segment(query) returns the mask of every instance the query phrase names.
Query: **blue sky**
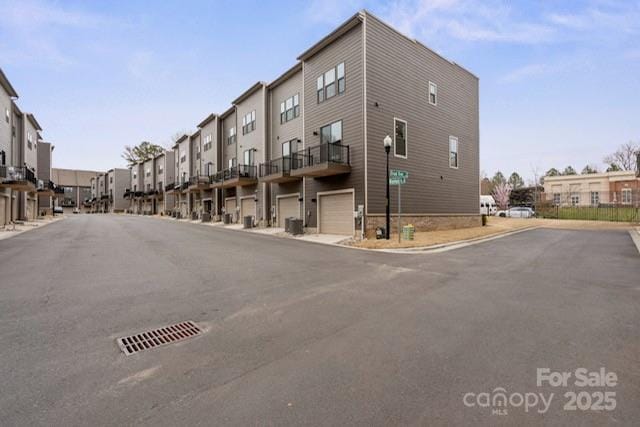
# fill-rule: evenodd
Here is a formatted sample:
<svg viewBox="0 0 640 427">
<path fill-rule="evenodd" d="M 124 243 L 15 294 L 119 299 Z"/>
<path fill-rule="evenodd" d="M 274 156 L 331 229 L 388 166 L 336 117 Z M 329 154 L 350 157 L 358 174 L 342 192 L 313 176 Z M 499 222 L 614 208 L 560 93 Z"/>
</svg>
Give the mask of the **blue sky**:
<svg viewBox="0 0 640 427">
<path fill-rule="evenodd" d="M 19 106 L 34 113 L 44 128 L 44 139 L 55 143 L 54 166 L 104 170 L 124 164 L 120 156 L 123 146 L 147 140 L 168 146 L 174 133 L 194 130 L 197 123 L 211 112 L 224 112 L 232 99 L 258 80 L 270 81 L 294 63 L 297 55 L 362 7 L 480 76 L 481 89 L 481 169 L 492 175 L 498 168 L 507 174 L 515 170 L 528 178 L 553 166 L 560 168 L 570 164 L 578 170 L 588 163 L 602 167 L 602 157 L 630 139 L 640 141 L 640 1 L 546 1 L 404 0 L 387 2 L 350 0 L 253 2 L 213 1 L 85 1 L 0 0 L 0 64 L 20 95 Z"/>
</svg>

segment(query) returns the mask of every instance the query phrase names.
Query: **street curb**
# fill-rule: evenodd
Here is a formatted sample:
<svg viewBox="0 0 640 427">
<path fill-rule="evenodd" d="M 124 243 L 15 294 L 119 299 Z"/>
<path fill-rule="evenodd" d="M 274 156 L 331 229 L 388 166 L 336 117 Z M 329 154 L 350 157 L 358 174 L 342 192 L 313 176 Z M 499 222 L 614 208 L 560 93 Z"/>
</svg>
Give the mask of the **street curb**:
<svg viewBox="0 0 640 427">
<path fill-rule="evenodd" d="M 28 229 L 22 230 L 6 237 L 0 238 L 0 241 L 10 239 L 22 234 L 25 233 L 45 227 L 48 225 L 61 221 L 65 219 L 64 215 L 58 219 L 46 222 L 41 224 L 39 222 L 39 225 Z M 3 231 L 9 232 L 11 232 L 7 230 Z"/>
<path fill-rule="evenodd" d="M 380 249 L 358 248 L 377 252 L 394 253 L 407 254 L 438 253 L 465 247 L 505 237 L 541 228 L 540 226 L 532 226 L 521 229 L 492 235 L 469 239 L 422 247 L 408 248 Z"/>
<path fill-rule="evenodd" d="M 640 227 L 637 227 L 637 228 L 629 230 L 629 233 L 632 240 L 636 246 L 637 249 L 640 254 Z"/>
</svg>

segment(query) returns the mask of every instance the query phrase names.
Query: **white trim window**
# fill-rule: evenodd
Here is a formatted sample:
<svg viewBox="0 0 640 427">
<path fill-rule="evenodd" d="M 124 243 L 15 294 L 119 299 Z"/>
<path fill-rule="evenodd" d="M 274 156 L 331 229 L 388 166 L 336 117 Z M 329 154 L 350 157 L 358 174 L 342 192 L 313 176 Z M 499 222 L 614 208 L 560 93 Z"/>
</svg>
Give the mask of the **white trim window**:
<svg viewBox="0 0 640 427">
<path fill-rule="evenodd" d="M 212 148 L 212 134 L 210 133 L 204 136 L 204 151 L 207 151 Z"/>
<path fill-rule="evenodd" d="M 598 191 L 591 191 L 590 194 L 590 201 L 592 206 L 598 206 L 600 202 L 599 193 Z"/>
<path fill-rule="evenodd" d="M 559 193 L 553 193 L 553 205 L 555 206 L 559 206 L 561 203 L 561 194 Z"/>
<path fill-rule="evenodd" d="M 227 141 L 227 145 L 231 145 L 235 143 L 236 141 L 236 129 L 235 127 L 231 127 L 228 131 Z"/>
<path fill-rule="evenodd" d="M 622 204 L 631 204 L 632 202 L 632 191 L 630 188 L 626 188 L 621 190 L 621 198 Z"/>
<path fill-rule="evenodd" d="M 5 118 L 7 123 L 10 123 L 10 112 L 8 108 L 5 108 Z"/>
<path fill-rule="evenodd" d="M 158 175 L 162 175 L 163 173 L 163 166 L 164 165 L 160 164 L 158 166 Z"/>
<path fill-rule="evenodd" d="M 449 136 L 449 168 L 459 169 L 459 147 L 458 138 L 454 136 Z"/>
<path fill-rule="evenodd" d="M 242 119 L 242 129 L 243 135 L 247 134 L 251 132 L 256 129 L 256 111 L 254 110 L 245 115 Z"/>
<path fill-rule="evenodd" d="M 580 203 L 580 193 L 576 192 L 572 192 L 570 195 L 570 202 L 571 206 L 578 206 Z"/>
<path fill-rule="evenodd" d="M 236 159 L 235 157 L 233 158 L 228 159 L 228 168 L 230 169 L 236 166 Z"/>
<path fill-rule="evenodd" d="M 149 166 L 145 171 L 145 175 L 146 177 L 150 177 L 151 175 L 151 169 Z M 112 178 L 110 178 L 110 182 L 112 182 Z"/>
<path fill-rule="evenodd" d="M 32 149 L 33 145 L 33 135 L 29 130 L 27 133 L 27 145 L 30 150 Z"/>
<path fill-rule="evenodd" d="M 255 161 L 255 158 L 254 153 L 255 149 L 251 149 L 245 150 L 243 153 L 243 157 L 244 165 L 247 166 L 253 166 Z"/>
<path fill-rule="evenodd" d="M 429 97 L 429 103 L 434 106 L 437 105 L 437 85 L 429 80 L 428 84 L 429 88 L 428 99 Z"/>
<path fill-rule="evenodd" d="M 320 103 L 338 94 L 344 93 L 345 89 L 345 65 L 343 61 L 335 67 L 327 71 L 317 78 L 317 102 Z"/>
<path fill-rule="evenodd" d="M 296 94 L 281 102 L 280 109 L 280 120 L 281 124 L 283 124 L 294 119 L 298 117 L 300 113 L 299 98 L 299 94 Z"/>
<path fill-rule="evenodd" d="M 183 150 L 180 154 L 180 163 L 182 163 L 186 162 L 186 152 Z"/>
<path fill-rule="evenodd" d="M 394 156 L 406 159 L 407 157 L 407 122 L 401 119 L 394 118 Z"/>
</svg>

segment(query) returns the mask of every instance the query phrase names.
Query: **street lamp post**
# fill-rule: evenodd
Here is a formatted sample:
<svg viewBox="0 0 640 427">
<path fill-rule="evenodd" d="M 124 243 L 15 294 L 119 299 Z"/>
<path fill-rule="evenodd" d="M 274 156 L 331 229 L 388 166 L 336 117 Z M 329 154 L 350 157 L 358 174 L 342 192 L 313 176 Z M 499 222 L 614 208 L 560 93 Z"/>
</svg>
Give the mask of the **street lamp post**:
<svg viewBox="0 0 640 427">
<path fill-rule="evenodd" d="M 390 240 L 390 194 L 389 171 L 389 155 L 392 142 L 391 136 L 387 135 L 383 141 L 386 154 L 386 219 L 385 236 L 386 240 Z"/>
</svg>

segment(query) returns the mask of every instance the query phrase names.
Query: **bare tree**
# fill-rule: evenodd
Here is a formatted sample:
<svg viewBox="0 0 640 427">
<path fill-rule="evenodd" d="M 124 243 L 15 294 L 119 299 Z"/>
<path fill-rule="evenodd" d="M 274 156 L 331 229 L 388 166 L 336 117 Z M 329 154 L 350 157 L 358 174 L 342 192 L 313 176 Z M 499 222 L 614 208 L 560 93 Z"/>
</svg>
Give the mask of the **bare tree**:
<svg viewBox="0 0 640 427">
<path fill-rule="evenodd" d="M 125 146 L 122 156 L 127 162 L 128 166 L 131 166 L 137 163 L 154 157 L 164 151 L 164 148 L 158 145 L 151 143 L 147 141 L 144 141 L 136 146 Z"/>
<path fill-rule="evenodd" d="M 609 165 L 609 169 L 614 170 L 631 171 L 636 170 L 637 164 L 637 154 L 640 150 L 640 144 L 630 141 L 620 146 L 614 153 L 612 153 L 604 158 L 604 162 Z"/>
<path fill-rule="evenodd" d="M 505 182 L 501 182 L 496 184 L 493 191 L 493 196 L 499 208 L 504 210 L 508 208 L 509 201 L 510 195 L 512 189 L 511 185 Z"/>
</svg>

